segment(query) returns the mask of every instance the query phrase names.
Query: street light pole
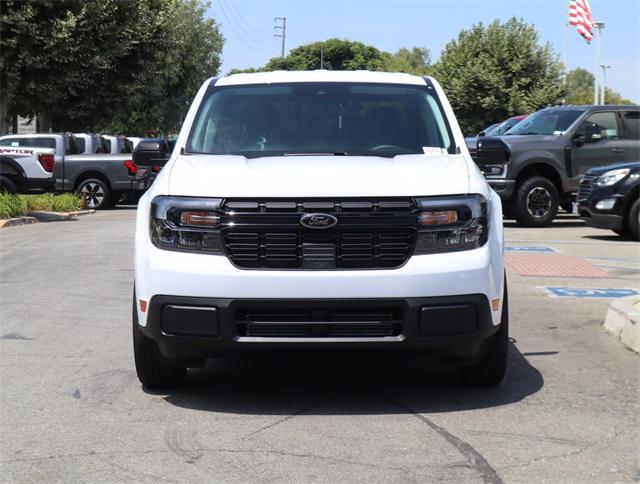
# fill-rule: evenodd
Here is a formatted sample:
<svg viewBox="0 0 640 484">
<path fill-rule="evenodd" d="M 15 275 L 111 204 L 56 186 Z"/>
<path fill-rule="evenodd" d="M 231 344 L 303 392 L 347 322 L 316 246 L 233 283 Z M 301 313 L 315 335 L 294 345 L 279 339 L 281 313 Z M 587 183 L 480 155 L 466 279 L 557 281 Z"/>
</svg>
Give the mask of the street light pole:
<svg viewBox="0 0 640 484">
<path fill-rule="evenodd" d="M 601 42 L 602 30 L 605 26 L 605 22 L 594 22 L 593 24 L 598 30 L 596 50 L 596 56 L 594 78 L 594 105 L 598 105 L 599 90 L 598 87 L 598 68 L 600 64 Z"/>
<path fill-rule="evenodd" d="M 601 103 L 599 104 L 605 105 L 606 103 L 606 70 L 611 68 L 611 66 L 609 65 L 601 64 L 600 66 L 602 69 L 602 76 L 601 97 Z"/>
</svg>

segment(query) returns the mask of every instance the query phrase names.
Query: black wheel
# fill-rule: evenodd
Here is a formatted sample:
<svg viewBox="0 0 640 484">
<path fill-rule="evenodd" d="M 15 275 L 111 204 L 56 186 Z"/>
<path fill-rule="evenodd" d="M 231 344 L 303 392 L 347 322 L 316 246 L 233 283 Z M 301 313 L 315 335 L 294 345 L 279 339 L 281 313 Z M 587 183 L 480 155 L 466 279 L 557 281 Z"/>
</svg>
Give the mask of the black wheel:
<svg viewBox="0 0 640 484">
<path fill-rule="evenodd" d="M 559 200 L 559 195 L 558 190 L 554 183 L 547 178 L 542 176 L 536 176 L 523 181 L 518 187 L 515 194 L 515 212 L 516 220 L 522 225 L 528 227 L 544 227 L 550 225 L 558 212 Z"/>
<path fill-rule="evenodd" d="M 176 368 L 163 364 L 163 358 L 159 351 L 155 342 L 151 339 L 145 336 L 139 327 L 138 320 L 135 291 L 134 290 L 133 305 L 133 341 L 135 365 L 138 378 L 144 387 L 153 390 L 171 388 L 183 383 L 186 377 L 186 368 Z"/>
<path fill-rule="evenodd" d="M 460 374 L 464 382 L 479 385 L 494 386 L 500 384 L 505 375 L 508 356 L 508 339 L 509 329 L 508 294 L 506 276 L 505 280 L 502 313 L 501 314 L 501 322 L 498 330 L 493 336 L 486 353 L 478 366 L 460 368 Z"/>
<path fill-rule="evenodd" d="M 0 178 L 0 192 L 12 194 L 16 194 L 18 190 L 16 184 L 9 178 L 2 176 Z"/>
<path fill-rule="evenodd" d="M 82 197 L 85 197 L 86 203 L 86 208 L 93 209 L 103 209 L 108 207 L 111 201 L 111 191 L 108 185 L 103 180 L 95 178 L 92 178 L 81 181 L 76 190 L 76 193 Z"/>
<path fill-rule="evenodd" d="M 628 217 L 625 221 L 626 234 L 630 236 L 633 240 L 638 241 L 640 240 L 640 200 L 636 200 L 631 207 L 628 213 Z"/>
</svg>

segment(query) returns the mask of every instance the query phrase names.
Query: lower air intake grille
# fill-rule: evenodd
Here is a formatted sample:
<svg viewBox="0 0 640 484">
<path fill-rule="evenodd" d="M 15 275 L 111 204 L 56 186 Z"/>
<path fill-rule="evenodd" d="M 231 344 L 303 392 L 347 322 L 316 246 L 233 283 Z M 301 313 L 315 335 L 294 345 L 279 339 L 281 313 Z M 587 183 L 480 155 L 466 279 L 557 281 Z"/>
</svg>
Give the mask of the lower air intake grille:
<svg viewBox="0 0 640 484">
<path fill-rule="evenodd" d="M 342 309 L 303 309 L 299 310 L 246 310 L 238 312 L 236 324 L 238 335 L 242 337 L 287 338 L 368 338 L 397 336 L 401 334 L 402 327 L 400 311 L 398 309 L 382 310 L 374 312 L 361 310 L 346 311 Z"/>
</svg>

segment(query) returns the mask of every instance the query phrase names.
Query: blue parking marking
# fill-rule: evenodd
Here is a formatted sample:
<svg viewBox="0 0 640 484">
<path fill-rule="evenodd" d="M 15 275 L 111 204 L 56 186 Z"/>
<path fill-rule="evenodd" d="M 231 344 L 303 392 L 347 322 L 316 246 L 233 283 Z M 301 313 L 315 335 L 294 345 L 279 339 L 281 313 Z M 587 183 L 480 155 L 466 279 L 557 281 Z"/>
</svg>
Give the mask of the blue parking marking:
<svg viewBox="0 0 640 484">
<path fill-rule="evenodd" d="M 626 288 L 589 288 L 555 287 L 547 287 L 545 288 L 553 297 L 565 297 L 588 298 L 617 298 L 635 295 L 639 295 L 638 290 Z"/>
<path fill-rule="evenodd" d="M 504 248 L 504 252 L 513 252 L 536 253 L 556 253 L 560 251 L 552 247 L 536 246 L 508 246 Z"/>
</svg>

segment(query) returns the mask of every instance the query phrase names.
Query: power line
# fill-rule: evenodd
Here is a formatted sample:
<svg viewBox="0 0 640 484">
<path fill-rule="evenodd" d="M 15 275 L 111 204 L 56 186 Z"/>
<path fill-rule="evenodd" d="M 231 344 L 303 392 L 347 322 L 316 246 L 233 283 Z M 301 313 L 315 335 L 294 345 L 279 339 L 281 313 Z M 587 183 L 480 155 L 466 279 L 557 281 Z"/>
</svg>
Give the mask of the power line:
<svg viewBox="0 0 640 484">
<path fill-rule="evenodd" d="M 236 36 L 245 46 L 253 50 L 261 50 L 265 47 L 256 47 L 248 43 L 239 33 L 231 21 L 229 16 L 228 16 L 222 3 L 218 2 L 224 17 L 227 21 L 228 25 L 229 25 Z"/>
<path fill-rule="evenodd" d="M 234 9 L 238 16 L 247 27 L 251 30 L 257 33 L 264 33 L 268 32 L 269 29 L 263 28 L 264 29 L 259 29 L 255 28 L 246 21 L 240 12 L 240 11 L 236 5 L 233 1 L 230 2 L 233 11 Z"/>
<path fill-rule="evenodd" d="M 243 27 L 241 23 L 236 16 L 233 10 L 228 3 L 222 0 L 218 0 L 223 8 L 223 2 L 226 6 L 226 10 L 231 18 L 234 22 L 237 27 L 239 28 L 241 33 L 248 39 L 253 42 L 262 43 L 267 37 L 260 38 L 256 38 L 252 35 Z M 232 7 L 234 2 L 231 2 Z"/>
</svg>

